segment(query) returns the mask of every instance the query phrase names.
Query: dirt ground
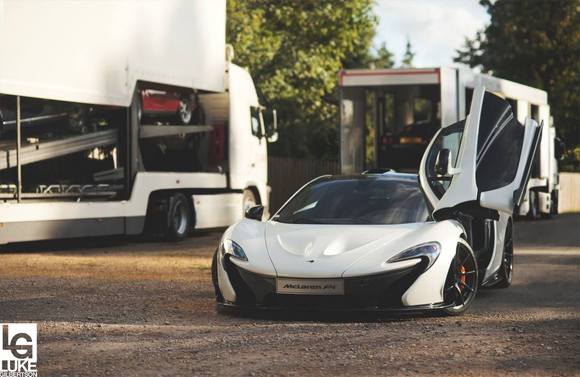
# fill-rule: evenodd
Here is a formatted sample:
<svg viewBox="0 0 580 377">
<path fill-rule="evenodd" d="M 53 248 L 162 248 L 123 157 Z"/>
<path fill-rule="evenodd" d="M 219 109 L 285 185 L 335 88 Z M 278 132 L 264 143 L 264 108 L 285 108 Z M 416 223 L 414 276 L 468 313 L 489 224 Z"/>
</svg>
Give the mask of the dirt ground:
<svg viewBox="0 0 580 377">
<path fill-rule="evenodd" d="M 580 375 L 580 215 L 562 215 L 552 220 L 516 223 L 515 278 L 511 288 L 503 290 L 482 290 L 470 311 L 462 317 L 419 316 L 391 318 L 355 315 L 337 317 L 328 315 L 283 315 L 252 317 L 230 316 L 216 313 L 210 277 L 210 257 L 219 239 L 220 233 L 195 235 L 179 245 L 123 239 L 112 240 L 92 239 L 9 246 L 0 250 L 0 322 L 38 322 L 39 376 L 170 376 L 215 375 L 219 376 L 306 375 L 479 375 L 483 376 L 524 375 Z"/>
</svg>

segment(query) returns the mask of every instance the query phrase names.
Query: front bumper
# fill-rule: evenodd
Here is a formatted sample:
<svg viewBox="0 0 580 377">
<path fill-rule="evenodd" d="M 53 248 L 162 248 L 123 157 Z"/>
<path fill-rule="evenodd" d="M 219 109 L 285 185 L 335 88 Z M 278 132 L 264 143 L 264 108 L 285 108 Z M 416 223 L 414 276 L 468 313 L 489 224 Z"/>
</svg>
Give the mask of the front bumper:
<svg viewBox="0 0 580 377">
<path fill-rule="evenodd" d="M 344 295 L 335 296 L 288 294 L 280 294 L 276 292 L 276 277 L 260 275 L 241 268 L 227 258 L 223 260 L 223 267 L 236 293 L 236 302 L 225 302 L 217 291 L 218 303 L 221 307 L 247 309 L 288 310 L 377 311 L 405 312 L 410 311 L 424 311 L 444 308 L 444 304 L 413 306 L 404 306 L 401 299 L 403 295 L 415 281 L 419 275 L 425 271 L 426 264 L 423 262 L 408 268 L 377 274 L 358 277 L 344 278 Z"/>
</svg>

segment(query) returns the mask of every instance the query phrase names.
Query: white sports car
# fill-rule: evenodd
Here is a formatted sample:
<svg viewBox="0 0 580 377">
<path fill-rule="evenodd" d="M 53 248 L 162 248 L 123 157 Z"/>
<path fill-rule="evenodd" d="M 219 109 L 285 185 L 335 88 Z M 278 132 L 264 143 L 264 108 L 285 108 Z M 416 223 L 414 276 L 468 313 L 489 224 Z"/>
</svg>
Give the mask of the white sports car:
<svg viewBox="0 0 580 377">
<path fill-rule="evenodd" d="M 249 209 L 244 219 L 226 230 L 213 259 L 212 272 L 218 306 L 266 309 L 345 309 L 385 311 L 438 310 L 451 315 L 462 314 L 473 301 L 480 286 L 506 287 L 510 285 L 513 271 L 512 218 L 514 207 L 520 203 L 543 128 L 529 118 L 523 126 L 516 120 L 508 102 L 480 88 L 474 91 L 469 117 L 464 120 L 443 128 L 434 136 L 423 157 L 418 175 L 376 171 L 350 176 L 322 176 L 308 183 L 292 196 L 269 221 L 261 221 L 263 207 Z"/>
</svg>

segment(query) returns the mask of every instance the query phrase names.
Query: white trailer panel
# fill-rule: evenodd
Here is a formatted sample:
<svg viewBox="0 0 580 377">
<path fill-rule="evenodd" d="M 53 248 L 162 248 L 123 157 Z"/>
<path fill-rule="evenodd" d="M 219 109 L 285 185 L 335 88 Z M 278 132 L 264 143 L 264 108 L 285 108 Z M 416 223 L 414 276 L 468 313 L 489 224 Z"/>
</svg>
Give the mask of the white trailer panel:
<svg viewBox="0 0 580 377">
<path fill-rule="evenodd" d="M 136 80 L 221 92 L 224 88 L 225 54 L 225 0 L 82 0 L 0 0 L 0 35 L 2 54 L 0 61 L 0 93 L 75 102 L 107 105 L 130 106 Z"/>
</svg>

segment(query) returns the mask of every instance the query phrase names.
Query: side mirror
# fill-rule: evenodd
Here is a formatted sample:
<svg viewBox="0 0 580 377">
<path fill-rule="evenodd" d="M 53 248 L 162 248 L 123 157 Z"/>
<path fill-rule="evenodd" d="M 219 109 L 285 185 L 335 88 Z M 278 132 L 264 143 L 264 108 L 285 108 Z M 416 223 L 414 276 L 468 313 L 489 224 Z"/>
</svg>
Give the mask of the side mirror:
<svg viewBox="0 0 580 377">
<path fill-rule="evenodd" d="M 250 106 L 251 119 L 250 117 L 251 125 L 250 123 L 252 135 L 256 136 L 258 138 L 262 138 L 263 134 L 262 130 L 263 120 L 260 108 L 252 106 L 251 108 Z"/>
<path fill-rule="evenodd" d="M 270 111 L 267 111 L 265 115 L 265 125 L 267 141 L 270 143 L 276 142 L 278 139 L 278 131 L 277 112 L 274 108 Z"/>
<path fill-rule="evenodd" d="M 438 152 L 435 164 L 435 173 L 440 176 L 448 176 L 452 169 L 452 164 L 450 150 L 445 148 Z"/>
<path fill-rule="evenodd" d="M 264 208 L 261 204 L 256 206 L 252 207 L 246 211 L 245 216 L 245 218 L 253 220 L 261 221 L 263 216 Z"/>
</svg>

